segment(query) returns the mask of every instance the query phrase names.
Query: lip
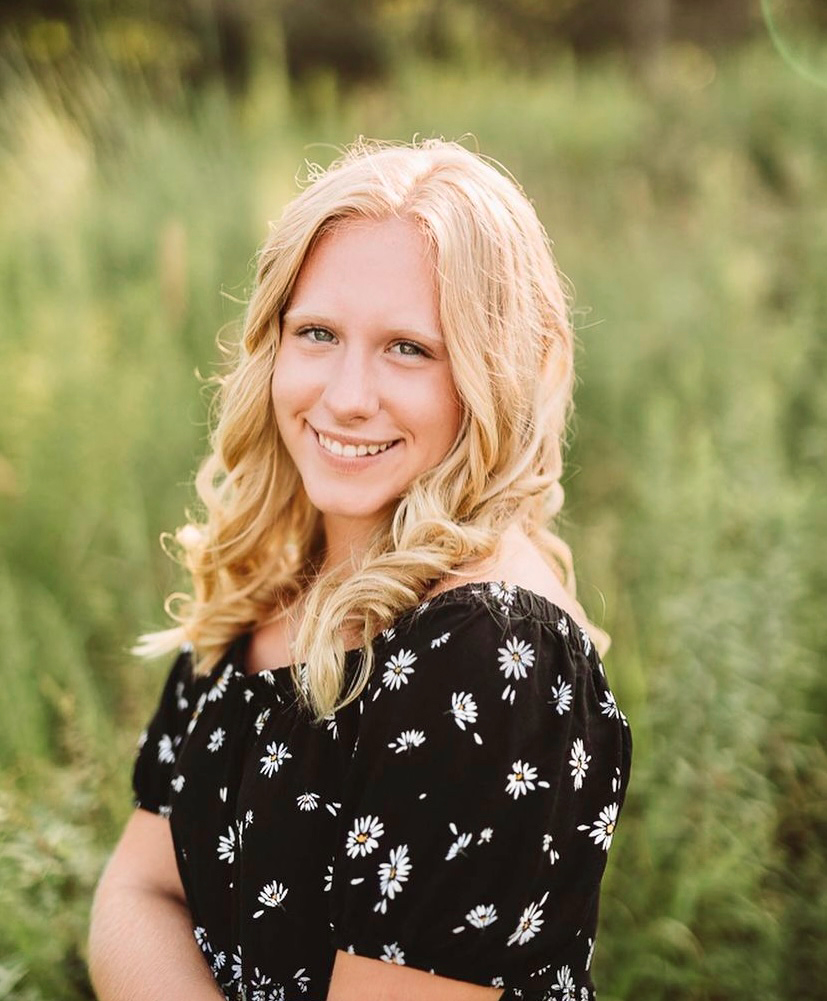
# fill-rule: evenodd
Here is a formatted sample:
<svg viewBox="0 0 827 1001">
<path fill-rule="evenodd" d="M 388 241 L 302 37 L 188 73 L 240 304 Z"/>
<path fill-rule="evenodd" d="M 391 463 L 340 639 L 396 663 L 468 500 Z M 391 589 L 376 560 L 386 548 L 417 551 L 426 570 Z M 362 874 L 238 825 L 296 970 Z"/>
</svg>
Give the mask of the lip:
<svg viewBox="0 0 827 1001">
<path fill-rule="evenodd" d="M 358 439 L 351 436 L 330 435 L 325 432 L 319 432 L 311 426 L 307 425 L 313 436 L 317 448 L 324 460 L 338 470 L 345 472 L 358 471 L 378 462 L 393 451 L 396 446 L 400 443 L 401 439 L 385 439 L 381 441 L 370 442 L 363 439 Z M 337 456 L 323 447 L 319 439 L 320 433 L 344 444 L 358 445 L 383 444 L 389 440 L 395 441 L 393 445 L 381 452 L 374 455 L 354 456 Z"/>
</svg>

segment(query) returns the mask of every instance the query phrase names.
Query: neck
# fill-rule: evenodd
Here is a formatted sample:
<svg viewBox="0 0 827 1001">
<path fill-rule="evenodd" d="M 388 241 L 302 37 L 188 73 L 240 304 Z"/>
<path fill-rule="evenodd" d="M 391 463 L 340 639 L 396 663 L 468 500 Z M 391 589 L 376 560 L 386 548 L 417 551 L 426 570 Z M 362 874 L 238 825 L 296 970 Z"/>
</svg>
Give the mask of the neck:
<svg viewBox="0 0 827 1001">
<path fill-rule="evenodd" d="M 357 520 L 351 519 L 340 519 L 335 516 L 325 515 L 323 524 L 324 530 L 324 556 L 321 567 L 322 572 L 335 569 L 354 570 L 359 564 L 374 538 L 381 523 L 374 519 Z"/>
</svg>

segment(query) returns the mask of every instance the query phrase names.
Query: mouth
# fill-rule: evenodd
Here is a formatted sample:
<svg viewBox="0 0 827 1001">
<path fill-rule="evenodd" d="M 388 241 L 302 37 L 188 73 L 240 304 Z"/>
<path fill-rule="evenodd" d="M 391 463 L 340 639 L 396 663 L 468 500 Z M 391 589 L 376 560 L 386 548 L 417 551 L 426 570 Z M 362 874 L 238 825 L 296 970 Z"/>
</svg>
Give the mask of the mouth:
<svg viewBox="0 0 827 1001">
<path fill-rule="evenodd" d="M 339 441 L 313 429 L 318 443 L 327 454 L 337 457 L 349 459 L 356 458 L 369 458 L 383 454 L 399 444 L 402 439 L 396 439 L 380 442 L 344 443 Z"/>
</svg>

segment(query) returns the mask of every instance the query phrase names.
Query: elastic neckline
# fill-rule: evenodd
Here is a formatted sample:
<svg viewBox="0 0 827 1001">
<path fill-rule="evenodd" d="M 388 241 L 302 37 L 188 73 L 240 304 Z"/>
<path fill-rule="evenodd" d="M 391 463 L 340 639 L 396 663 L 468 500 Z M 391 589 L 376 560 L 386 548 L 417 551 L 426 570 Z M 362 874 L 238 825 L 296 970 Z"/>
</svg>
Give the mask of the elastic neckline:
<svg viewBox="0 0 827 1001">
<path fill-rule="evenodd" d="M 568 612 L 545 596 L 521 585 L 503 581 L 471 581 L 443 591 L 400 614 L 388 629 L 399 630 L 413 617 L 419 618 L 447 604 L 468 605 L 483 603 L 498 610 L 507 604 L 510 615 L 517 611 L 555 625 L 564 619 L 568 625 L 567 636 L 583 650 L 585 633 Z M 237 666 L 235 677 L 248 686 L 260 686 L 268 690 L 285 686 L 292 690 L 292 668 L 299 669 L 305 666 L 303 662 L 285 665 L 248 674 L 243 670 L 253 633 L 249 631 L 238 635 L 229 648 Z M 365 650 L 364 645 L 345 650 L 345 670 L 353 668 Z M 373 640 L 374 649 L 386 641 L 381 631 Z M 498 595 L 508 595 L 509 599 L 498 600 Z M 588 646 L 593 649 L 593 640 L 589 639 Z"/>
</svg>

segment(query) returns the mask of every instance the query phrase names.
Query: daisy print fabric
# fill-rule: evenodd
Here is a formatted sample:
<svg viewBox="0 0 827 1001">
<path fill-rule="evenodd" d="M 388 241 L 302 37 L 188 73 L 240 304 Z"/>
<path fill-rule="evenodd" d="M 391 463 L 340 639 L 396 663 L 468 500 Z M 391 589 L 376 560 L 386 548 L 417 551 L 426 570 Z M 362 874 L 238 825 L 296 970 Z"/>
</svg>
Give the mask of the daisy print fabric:
<svg viewBox="0 0 827 1001">
<path fill-rule="evenodd" d="M 243 671 L 247 637 L 240 637 L 208 678 L 192 678 L 187 650 L 174 663 L 155 715 L 142 738 L 133 778 L 136 805 L 170 818 L 173 840 L 199 948 L 226 998 L 325 998 L 337 949 L 481 985 L 502 987 L 504 1000 L 593 999 L 590 970 L 595 941 L 600 882 L 620 819 L 630 769 L 631 736 L 592 643 L 578 625 L 547 599 L 512 584 L 475 583 L 444 592 L 405 614 L 374 641 L 375 669 L 362 696 L 319 727 L 297 704 L 289 671 L 280 669 L 249 676 Z M 357 670 L 361 651 L 350 651 L 345 670 Z"/>
</svg>

